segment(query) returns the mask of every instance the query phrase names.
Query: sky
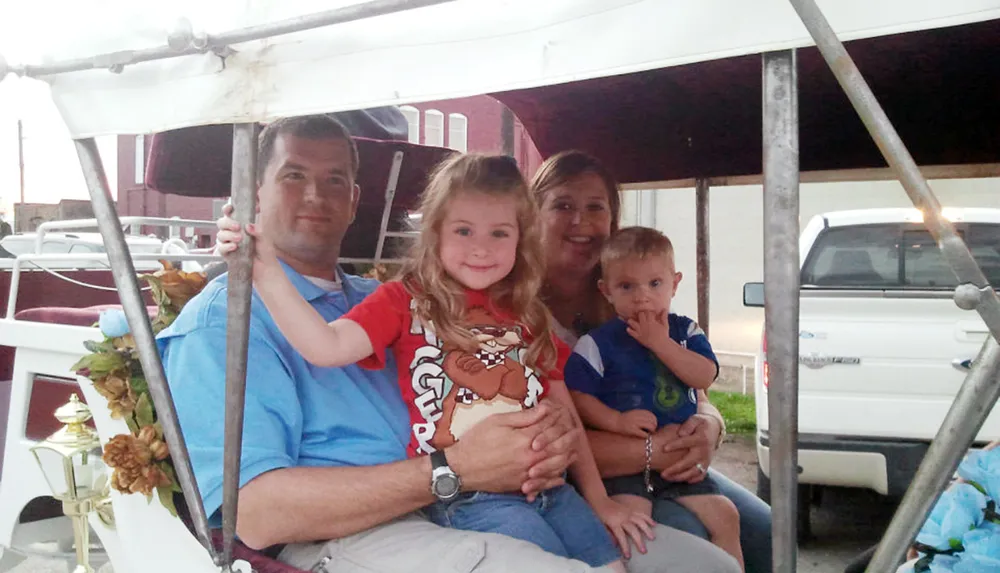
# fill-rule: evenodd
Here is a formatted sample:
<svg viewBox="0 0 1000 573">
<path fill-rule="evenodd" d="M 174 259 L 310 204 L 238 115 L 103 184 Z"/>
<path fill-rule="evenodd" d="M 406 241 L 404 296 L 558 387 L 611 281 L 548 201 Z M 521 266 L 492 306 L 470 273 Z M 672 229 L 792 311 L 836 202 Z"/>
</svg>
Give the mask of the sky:
<svg viewBox="0 0 1000 573">
<path fill-rule="evenodd" d="M 10 75 L 0 83 L 0 211 L 6 214 L 8 221 L 13 215 L 13 204 L 20 201 L 20 183 L 18 164 L 18 143 L 17 120 L 22 120 L 25 172 L 25 201 L 36 203 L 56 203 L 62 199 L 85 199 L 89 197 L 73 143 L 59 113 L 52 102 L 46 84 L 35 80 L 19 78 Z M 117 156 L 116 137 L 104 137 L 97 140 L 113 195 L 117 197 Z"/>
</svg>

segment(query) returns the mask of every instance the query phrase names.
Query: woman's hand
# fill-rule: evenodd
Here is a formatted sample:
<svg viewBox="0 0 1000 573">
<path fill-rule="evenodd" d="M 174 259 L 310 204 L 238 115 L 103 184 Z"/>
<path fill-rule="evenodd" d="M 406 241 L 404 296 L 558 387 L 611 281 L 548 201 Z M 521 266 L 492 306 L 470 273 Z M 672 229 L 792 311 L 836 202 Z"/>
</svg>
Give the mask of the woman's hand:
<svg viewBox="0 0 1000 573">
<path fill-rule="evenodd" d="M 631 557 L 631 548 L 629 541 L 633 542 L 641 554 L 646 552 L 645 540 L 654 540 L 653 528 L 656 524 L 651 517 L 635 511 L 625 505 L 606 497 L 593 506 L 594 511 L 608 529 L 626 560 Z"/>
<path fill-rule="evenodd" d="M 717 420 L 710 416 L 698 414 L 692 416 L 682 425 L 672 427 L 668 426 L 658 431 L 676 432 L 676 438 L 668 441 L 663 448 L 664 452 L 687 450 L 686 454 L 679 460 L 661 471 L 661 477 L 668 481 L 694 483 L 702 481 L 707 473 L 721 430 Z"/>
</svg>

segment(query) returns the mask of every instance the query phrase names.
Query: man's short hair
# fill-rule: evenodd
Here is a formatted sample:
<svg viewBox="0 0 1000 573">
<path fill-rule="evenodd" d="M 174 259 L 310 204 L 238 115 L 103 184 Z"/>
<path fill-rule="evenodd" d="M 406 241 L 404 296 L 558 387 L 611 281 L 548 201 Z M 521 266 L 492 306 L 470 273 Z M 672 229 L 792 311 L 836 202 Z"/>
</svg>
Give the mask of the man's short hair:
<svg viewBox="0 0 1000 573">
<path fill-rule="evenodd" d="M 622 229 L 612 235 L 603 246 L 601 254 L 601 267 L 604 272 L 613 264 L 622 260 L 637 259 L 641 260 L 656 257 L 667 257 L 673 262 L 674 252 L 671 240 L 658 230 L 646 227 L 635 226 Z"/>
<path fill-rule="evenodd" d="M 339 139 L 347 141 L 350 153 L 352 176 L 356 179 L 358 174 L 359 164 L 359 157 L 357 147 L 348 129 L 339 121 L 331 115 L 319 114 L 315 115 L 282 118 L 266 125 L 260 133 L 258 143 L 258 153 L 257 176 L 258 184 L 262 183 L 266 169 L 272 159 L 275 143 L 279 135 L 290 135 L 296 137 L 316 140 L 331 139 Z"/>
</svg>

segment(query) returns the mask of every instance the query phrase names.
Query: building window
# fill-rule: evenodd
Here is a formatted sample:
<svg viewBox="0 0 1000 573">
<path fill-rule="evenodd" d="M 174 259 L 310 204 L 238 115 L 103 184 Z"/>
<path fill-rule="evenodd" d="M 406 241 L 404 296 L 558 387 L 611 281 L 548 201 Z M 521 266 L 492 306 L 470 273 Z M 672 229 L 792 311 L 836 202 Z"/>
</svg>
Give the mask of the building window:
<svg viewBox="0 0 1000 573">
<path fill-rule="evenodd" d="M 444 115 L 440 110 L 430 109 L 425 112 L 425 145 L 444 147 Z"/>
<path fill-rule="evenodd" d="M 140 185 L 144 184 L 145 166 L 146 159 L 145 150 L 145 140 L 144 135 L 135 135 L 135 158 L 134 181 L 135 184 Z"/>
<path fill-rule="evenodd" d="M 448 138 L 448 147 L 462 153 L 467 152 L 468 134 L 468 118 L 462 114 L 457 113 L 449 114 L 449 122 L 448 127 L 449 131 Z"/>
<path fill-rule="evenodd" d="M 417 108 L 410 106 L 401 106 L 399 109 L 406 119 L 408 126 L 408 139 L 409 143 L 420 144 L 420 112 Z"/>
</svg>

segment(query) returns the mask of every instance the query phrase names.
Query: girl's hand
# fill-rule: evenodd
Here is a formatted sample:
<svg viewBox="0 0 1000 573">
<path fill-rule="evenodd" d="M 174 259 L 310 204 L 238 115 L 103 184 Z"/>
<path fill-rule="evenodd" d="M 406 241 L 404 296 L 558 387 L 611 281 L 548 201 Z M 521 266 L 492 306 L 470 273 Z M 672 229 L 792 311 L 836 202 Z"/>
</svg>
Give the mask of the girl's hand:
<svg viewBox="0 0 1000 573">
<path fill-rule="evenodd" d="M 653 528 L 656 524 L 651 517 L 635 511 L 612 499 L 606 497 L 594 505 L 595 512 L 610 532 L 614 541 L 626 559 L 631 557 L 630 539 L 636 546 L 640 553 L 646 553 L 645 541 L 654 539 Z"/>
<path fill-rule="evenodd" d="M 223 208 L 223 214 L 216 223 L 219 230 L 216 237 L 216 250 L 227 262 L 231 262 L 231 257 L 237 250 L 244 236 L 239 223 L 231 217 L 233 210 L 232 204 L 226 204 Z M 246 224 L 246 234 L 255 239 L 254 248 L 256 261 L 262 263 L 277 263 L 277 258 L 274 250 L 270 242 L 260 237 L 256 225 L 252 224 Z"/>
<path fill-rule="evenodd" d="M 616 433 L 642 438 L 656 431 L 658 423 L 656 416 L 648 410 L 636 409 L 619 413 L 616 419 L 615 428 Z"/>
</svg>

